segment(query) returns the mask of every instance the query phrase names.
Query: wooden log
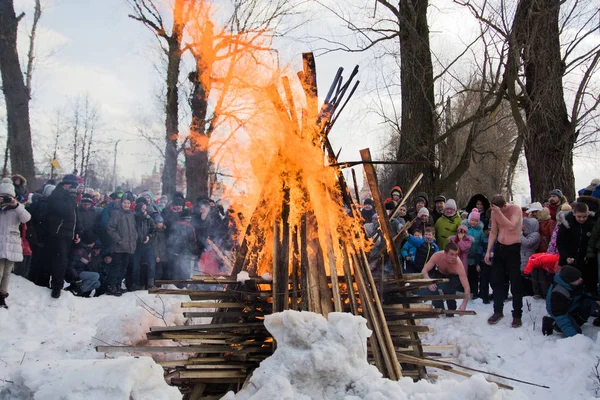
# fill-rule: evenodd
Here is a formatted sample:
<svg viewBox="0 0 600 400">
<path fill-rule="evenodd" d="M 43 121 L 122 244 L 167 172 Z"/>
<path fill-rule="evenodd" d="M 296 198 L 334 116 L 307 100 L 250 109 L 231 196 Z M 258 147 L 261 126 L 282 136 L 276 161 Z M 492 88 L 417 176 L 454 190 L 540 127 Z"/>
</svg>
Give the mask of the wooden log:
<svg viewBox="0 0 600 400">
<path fill-rule="evenodd" d="M 211 291 L 199 290 L 177 289 L 163 289 L 157 288 L 155 289 L 150 289 L 148 293 L 153 294 L 178 295 L 183 295 L 192 296 L 205 299 L 227 299 L 231 298 L 236 299 L 248 299 L 252 301 L 256 298 L 266 299 L 272 296 L 271 291 L 259 292 L 248 292 L 225 290 L 227 291 Z"/>
<path fill-rule="evenodd" d="M 251 323 L 232 323 L 214 324 L 192 325 L 175 326 L 159 327 L 150 327 L 151 332 L 167 332 L 197 330 L 199 331 L 204 330 L 227 330 L 248 329 L 252 328 L 257 330 L 264 329 L 264 324 L 261 322 L 253 322 Z"/>
<path fill-rule="evenodd" d="M 299 311 L 298 294 L 300 279 L 299 275 L 300 271 L 300 259 L 298 237 L 299 233 L 298 226 L 294 226 L 292 230 L 292 236 L 291 234 L 292 244 L 292 270 L 290 275 L 291 287 L 292 289 L 290 294 L 291 296 L 291 309 Z"/>
<path fill-rule="evenodd" d="M 302 294 L 300 300 L 299 311 L 308 311 L 311 305 L 315 301 L 312 299 L 313 293 L 308 290 L 312 278 L 309 270 L 307 228 L 307 217 L 305 213 L 301 216 L 300 223 L 299 237 L 300 265 L 300 289 Z M 307 194 L 304 194 L 306 201 Z"/>
<path fill-rule="evenodd" d="M 214 378 L 237 378 L 241 379 L 246 377 L 246 372 L 242 371 L 179 371 L 179 377 L 183 379 L 191 379 Z"/>
<path fill-rule="evenodd" d="M 331 288 L 333 296 L 333 306 L 335 312 L 343 312 L 339 284 L 337 277 L 337 267 L 335 255 L 332 241 L 330 229 L 328 225 L 326 225 L 324 234 L 326 243 L 325 243 L 327 250 L 327 264 L 329 265 L 329 269 L 331 282 Z"/>
<path fill-rule="evenodd" d="M 251 312 L 240 312 L 229 311 L 225 312 L 184 312 L 183 315 L 186 318 L 196 318 L 229 317 L 238 317 L 249 318 L 264 317 L 265 313 Z"/>
<path fill-rule="evenodd" d="M 366 176 L 375 205 L 376 210 L 379 217 L 380 225 L 386 244 L 387 252 L 390 258 L 394 271 L 394 276 L 398 279 L 402 278 L 402 268 L 393 239 L 391 224 L 389 218 L 388 220 L 383 200 L 379 191 L 376 173 L 374 166 L 370 164 L 363 164 L 364 171 Z M 371 156 L 369 148 L 360 150 L 361 158 L 364 161 L 371 161 Z"/>
<path fill-rule="evenodd" d="M 215 364 L 210 364 L 206 365 L 198 364 L 188 364 L 184 366 L 186 370 L 245 370 L 256 367 L 256 364 L 221 364 L 223 365 Z"/>
<path fill-rule="evenodd" d="M 197 345 L 192 346 L 96 346 L 96 352 L 112 353 L 119 352 L 142 353 L 208 353 L 217 354 L 232 351 L 232 347 L 227 346 Z"/>
<path fill-rule="evenodd" d="M 354 287 L 353 277 L 353 273 L 351 269 L 350 261 L 346 244 L 340 240 L 340 244 L 341 246 L 344 259 L 344 276 L 346 280 L 346 284 L 348 292 L 348 296 L 350 301 L 350 308 L 353 315 L 359 315 L 358 307 L 358 303 Z"/>
<path fill-rule="evenodd" d="M 181 305 L 182 308 L 206 308 L 210 309 L 225 308 L 244 308 L 252 306 L 250 304 L 234 302 L 219 302 L 197 301 L 191 302 L 182 302 Z"/>
</svg>

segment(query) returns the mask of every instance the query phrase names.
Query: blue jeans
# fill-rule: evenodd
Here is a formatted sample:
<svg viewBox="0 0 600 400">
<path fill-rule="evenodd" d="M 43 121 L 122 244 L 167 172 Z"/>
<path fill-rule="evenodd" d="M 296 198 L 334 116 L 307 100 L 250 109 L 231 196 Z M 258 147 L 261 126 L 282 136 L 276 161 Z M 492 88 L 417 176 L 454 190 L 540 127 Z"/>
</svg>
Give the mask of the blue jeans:
<svg viewBox="0 0 600 400">
<path fill-rule="evenodd" d="M 94 289 L 98 289 L 100 286 L 100 276 L 97 272 L 84 271 L 79 274 L 79 278 L 82 282 L 81 283 L 81 292 L 84 293 L 89 292 Z"/>
<path fill-rule="evenodd" d="M 147 281 L 152 284 L 154 283 L 155 275 L 155 271 L 156 261 L 152 247 L 150 242 L 144 244 L 138 244 L 135 252 L 133 256 L 132 275 L 132 284 L 140 286 L 140 271 L 142 262 L 147 264 Z"/>
</svg>

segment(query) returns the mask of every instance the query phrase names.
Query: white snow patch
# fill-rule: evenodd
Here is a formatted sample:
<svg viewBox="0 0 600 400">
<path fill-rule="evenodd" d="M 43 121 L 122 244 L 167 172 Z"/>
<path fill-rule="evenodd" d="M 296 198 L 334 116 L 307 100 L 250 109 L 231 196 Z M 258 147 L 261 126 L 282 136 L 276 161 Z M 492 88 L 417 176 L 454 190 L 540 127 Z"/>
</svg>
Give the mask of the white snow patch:
<svg viewBox="0 0 600 400">
<path fill-rule="evenodd" d="M 10 308 L 0 310 L 0 399 L 150 399 L 180 399 L 181 395 L 177 389 L 168 386 L 164 380 L 161 367 L 146 357 L 118 357 L 113 353 L 105 355 L 95 351 L 95 346 L 102 345 L 138 344 L 144 341 L 150 326 L 159 326 L 181 324 L 185 321 L 179 307 L 184 296 L 157 296 L 141 291 L 125 294 L 121 297 L 101 296 L 97 298 L 79 298 L 66 291 L 62 291 L 60 299 L 52 299 L 49 289 L 36 286 L 23 278 L 12 275 L 7 302 Z"/>
<path fill-rule="evenodd" d="M 249 273 L 246 271 L 242 271 L 237 274 L 237 282 L 244 283 L 248 280 L 250 279 Z"/>
<path fill-rule="evenodd" d="M 266 281 L 272 281 L 273 278 L 271 274 L 267 272 L 265 272 L 265 273 L 261 275 L 261 278 L 265 280 Z"/>
<path fill-rule="evenodd" d="M 521 393 L 499 390 L 496 385 L 487 383 L 481 375 L 463 381 L 443 380 L 435 384 L 424 381 L 414 383 L 410 378 L 404 378 L 398 382 L 384 379 L 378 369 L 367 362 L 366 338 L 371 334 L 364 318 L 345 313 L 330 313 L 327 321 L 322 315 L 306 312 L 287 311 L 265 317 L 265 325 L 277 342 L 277 348 L 274 354 L 263 362 L 253 375 L 247 388 L 235 395 L 231 391 L 223 399 L 253 400 L 284 399 L 309 400 L 336 400 L 433 399 L 494 399 L 525 399 Z"/>
</svg>

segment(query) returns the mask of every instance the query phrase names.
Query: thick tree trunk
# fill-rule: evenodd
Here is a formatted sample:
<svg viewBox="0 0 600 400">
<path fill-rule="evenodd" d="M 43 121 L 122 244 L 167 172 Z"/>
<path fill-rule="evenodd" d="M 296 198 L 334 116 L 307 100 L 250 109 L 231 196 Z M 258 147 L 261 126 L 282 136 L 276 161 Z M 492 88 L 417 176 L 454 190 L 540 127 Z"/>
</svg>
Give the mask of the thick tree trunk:
<svg viewBox="0 0 600 400">
<path fill-rule="evenodd" d="M 177 165 L 178 153 L 178 141 L 179 135 L 178 122 L 178 81 L 180 69 L 181 55 L 181 31 L 178 35 L 176 29 L 177 24 L 174 24 L 173 32 L 172 36 L 168 39 L 168 58 L 167 77 L 166 82 L 167 86 L 166 107 L 166 135 L 165 156 L 162 177 L 162 193 L 171 197 L 176 190 Z"/>
<path fill-rule="evenodd" d="M 15 14 L 13 0 L 0 0 L 0 71 L 2 79 L 2 86 L 6 104 L 10 158 L 12 172 L 21 174 L 31 183 L 35 183 L 35 171 L 31 138 L 31 132 L 29 116 L 29 93 L 25 84 L 23 74 L 21 70 L 17 49 L 17 30 L 19 20 Z"/>
<path fill-rule="evenodd" d="M 566 69 L 560 53 L 559 22 L 560 0 L 522 0 L 519 5 L 528 8 L 527 20 L 517 22 L 525 24 L 528 28 L 527 42 L 523 52 L 525 68 L 526 90 L 529 100 L 525 102 L 527 133 L 524 139 L 524 146 L 528 169 L 532 201 L 540 201 L 546 198 L 551 190 L 559 188 L 569 200 L 574 200 L 575 190 L 573 167 L 573 151 L 576 139 L 575 131 L 569 119 L 564 98 L 562 78 Z"/>
<path fill-rule="evenodd" d="M 434 162 L 435 157 L 434 141 L 436 134 L 433 71 L 429 41 L 429 31 L 427 21 L 428 0 L 401 0 L 399 17 L 400 33 L 401 73 L 401 134 L 400 143 L 397 153 L 397 159 L 405 161 Z M 420 172 L 425 173 L 419 189 L 430 193 L 434 193 L 437 173 L 434 165 L 415 164 L 413 165 L 404 165 L 398 168 L 396 183 L 402 186 L 408 186 Z"/>
</svg>

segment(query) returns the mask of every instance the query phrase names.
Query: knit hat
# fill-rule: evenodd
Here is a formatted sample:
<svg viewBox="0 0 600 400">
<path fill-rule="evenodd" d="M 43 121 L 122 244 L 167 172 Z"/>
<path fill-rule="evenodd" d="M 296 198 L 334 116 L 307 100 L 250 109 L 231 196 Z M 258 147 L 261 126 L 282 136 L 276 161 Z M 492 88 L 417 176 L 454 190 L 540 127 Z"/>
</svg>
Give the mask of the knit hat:
<svg viewBox="0 0 600 400">
<path fill-rule="evenodd" d="M 157 223 L 164 223 L 164 219 L 163 218 L 160 214 L 156 214 L 154 217 L 154 222 Z"/>
<path fill-rule="evenodd" d="M 534 202 L 529 205 L 529 207 L 526 212 L 528 214 L 533 213 L 531 212 L 542 211 L 543 209 L 543 207 L 541 203 L 539 202 Z"/>
<path fill-rule="evenodd" d="M 457 210 L 457 206 L 455 200 L 453 199 L 448 199 L 445 205 L 445 209 L 452 209 L 455 211 Z"/>
<path fill-rule="evenodd" d="M 61 182 L 63 184 L 67 184 L 73 186 L 78 186 L 79 184 L 79 182 L 77 178 L 78 177 L 73 174 L 68 174 L 64 176 Z"/>
<path fill-rule="evenodd" d="M 189 209 L 185 209 L 179 214 L 179 218 L 182 219 L 191 219 L 192 217 L 192 213 Z"/>
<path fill-rule="evenodd" d="M 467 211 L 462 211 L 460 215 L 462 219 L 467 219 L 469 214 Z"/>
<path fill-rule="evenodd" d="M 135 200 L 134 197 L 133 193 L 129 192 L 127 192 L 123 194 L 121 198 L 122 201 L 129 200 L 127 201 L 133 202 Z"/>
<path fill-rule="evenodd" d="M 423 204 L 427 204 L 427 202 L 425 198 L 423 197 L 417 197 L 415 201 L 415 205 L 416 204 L 420 202 L 425 203 Z"/>
<path fill-rule="evenodd" d="M 469 220 L 474 219 L 480 221 L 480 214 L 477 208 L 474 208 L 471 212 L 468 217 Z"/>
<path fill-rule="evenodd" d="M 93 196 L 91 194 L 85 193 L 82 195 L 81 202 L 82 203 L 86 202 L 89 203 L 93 203 Z"/>
<path fill-rule="evenodd" d="M 55 185 L 47 184 L 49 185 L 45 185 L 43 191 L 43 197 L 49 197 L 55 189 L 56 187 Z"/>
<path fill-rule="evenodd" d="M 425 216 L 429 216 L 430 214 L 428 209 L 424 207 L 423 206 L 420 210 L 419 208 L 418 215 L 419 217 L 425 215 Z"/>
<path fill-rule="evenodd" d="M 441 202 L 446 202 L 446 197 L 442 195 L 439 195 L 434 198 L 434 203 Z"/>
<path fill-rule="evenodd" d="M 567 283 L 571 283 L 581 278 L 581 273 L 577 268 L 567 265 L 560 268 L 560 275 L 563 280 Z"/>
<path fill-rule="evenodd" d="M 466 233 L 468 233 L 468 229 L 466 225 L 461 224 L 457 229 L 457 233 L 462 230 L 463 231 Z"/>
<path fill-rule="evenodd" d="M 393 201 L 392 200 L 388 198 L 385 202 L 385 209 L 388 210 L 393 210 L 395 209 L 395 205 Z"/>
<path fill-rule="evenodd" d="M 559 189 L 554 189 L 550 192 L 550 196 L 554 195 L 558 197 L 560 199 L 562 199 L 563 195 L 562 191 Z"/>
<path fill-rule="evenodd" d="M 13 183 L 11 179 L 7 177 L 6 177 L 1 180 L 0 185 L 0 194 L 7 194 L 12 196 L 15 197 L 15 189 Z"/>
<path fill-rule="evenodd" d="M 142 203 L 147 205 L 147 206 L 149 205 L 147 199 L 145 197 L 139 196 L 138 197 L 136 201 L 136 204 L 142 204 Z"/>
<path fill-rule="evenodd" d="M 185 204 L 185 200 L 183 198 L 177 197 L 173 199 L 172 205 L 177 206 L 184 206 Z"/>
<path fill-rule="evenodd" d="M 363 204 L 365 205 L 369 205 L 373 206 L 375 205 L 374 201 L 370 198 L 368 198 L 364 200 Z"/>
</svg>

